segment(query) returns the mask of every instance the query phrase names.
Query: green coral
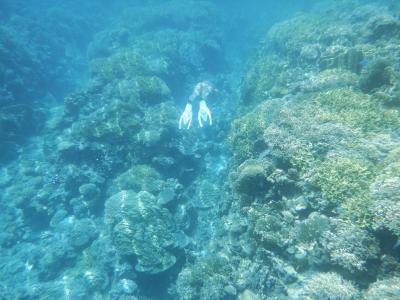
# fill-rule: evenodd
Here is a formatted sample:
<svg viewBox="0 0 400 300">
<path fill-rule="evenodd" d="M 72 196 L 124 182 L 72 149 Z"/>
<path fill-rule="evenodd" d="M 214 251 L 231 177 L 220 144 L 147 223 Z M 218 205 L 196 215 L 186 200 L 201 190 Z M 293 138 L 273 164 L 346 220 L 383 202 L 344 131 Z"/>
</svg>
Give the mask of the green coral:
<svg viewBox="0 0 400 300">
<path fill-rule="evenodd" d="M 167 101 L 147 108 L 145 112 L 144 121 L 146 125 L 145 127 L 151 127 L 152 125 L 157 128 L 164 128 L 168 126 L 176 126 L 175 123 L 179 116 L 177 110 L 172 101 Z"/>
<path fill-rule="evenodd" d="M 345 156 L 336 154 L 329 157 L 317 167 L 314 180 L 317 185 L 321 190 L 323 197 L 335 205 L 342 205 L 345 209 L 345 216 L 361 225 L 367 226 L 370 222 L 370 213 L 369 208 L 371 201 L 368 191 L 369 186 L 372 180 L 374 174 L 372 165 L 360 159 Z"/>
<path fill-rule="evenodd" d="M 124 49 L 108 58 L 101 58 L 95 59 L 90 62 L 90 67 L 93 77 L 108 82 L 116 80 L 131 78 L 142 75 L 145 75 L 149 73 L 149 69 L 147 65 L 144 57 L 135 50 L 128 49 Z"/>
<path fill-rule="evenodd" d="M 273 121 L 264 132 L 264 139 L 271 150 L 283 160 L 288 163 L 302 174 L 306 174 L 314 165 L 320 161 L 324 154 L 337 148 L 341 148 L 354 138 L 354 133 L 339 124 L 328 123 L 324 123 L 319 116 L 319 112 L 310 102 L 308 96 L 296 98 L 288 105 L 279 110 L 274 117 Z"/>
<path fill-rule="evenodd" d="M 266 144 L 264 140 L 264 132 L 270 123 L 275 110 L 274 106 L 280 106 L 274 101 L 269 101 L 260 105 L 255 109 L 253 111 L 246 114 L 242 117 L 234 120 L 231 126 L 230 132 L 228 137 L 228 141 L 232 149 L 233 159 L 236 165 L 238 165 L 247 159 L 257 157 L 260 153 L 266 149 Z"/>
<path fill-rule="evenodd" d="M 107 103 L 101 108 L 86 116 L 81 117 L 79 121 L 72 126 L 72 133 L 77 139 L 84 137 L 89 140 L 97 141 L 100 140 L 106 140 L 112 142 L 124 143 L 127 137 L 134 135 L 140 127 L 140 120 L 138 114 L 137 116 L 138 106 L 136 102 L 127 102 L 117 99 L 113 99 Z"/>
<path fill-rule="evenodd" d="M 268 34 L 268 41 L 281 52 L 293 58 L 297 59 L 304 45 L 311 44 L 318 41 L 318 39 L 322 34 L 326 35 L 329 25 L 326 20 L 314 15 L 300 14 L 289 20 L 277 24 L 272 27 Z"/>
<path fill-rule="evenodd" d="M 263 132 L 267 125 L 266 121 L 262 117 L 258 112 L 251 112 L 243 117 L 235 120 L 232 125 L 232 129 L 228 138 L 229 142 L 232 147 L 234 158 L 236 161 L 241 162 L 248 158 L 254 157 L 257 152 L 256 144 L 263 144 Z"/>
<path fill-rule="evenodd" d="M 169 88 L 163 80 L 155 76 L 140 76 L 135 79 L 137 85 L 140 98 L 142 102 L 150 104 L 156 104 L 165 101 L 169 100 L 171 97 Z"/>
<path fill-rule="evenodd" d="M 315 105 L 321 110 L 318 112 L 320 118 L 325 121 L 332 121 L 342 123 L 365 134 L 367 134 L 381 131 L 385 129 L 394 129 L 400 127 L 400 117 L 398 111 L 380 106 L 378 101 L 372 97 L 348 88 L 340 88 L 319 93 L 314 97 Z"/>
</svg>

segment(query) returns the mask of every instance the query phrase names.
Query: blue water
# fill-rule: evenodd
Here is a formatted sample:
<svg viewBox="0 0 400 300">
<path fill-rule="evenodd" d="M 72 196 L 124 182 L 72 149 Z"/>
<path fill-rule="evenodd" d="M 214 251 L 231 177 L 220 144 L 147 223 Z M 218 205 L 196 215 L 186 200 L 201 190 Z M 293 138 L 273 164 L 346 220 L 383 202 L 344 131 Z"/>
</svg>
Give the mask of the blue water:
<svg viewBox="0 0 400 300">
<path fill-rule="evenodd" d="M 1 0 L 0 8 L 0 299 L 68 299 L 175 300 L 354 299 L 400 299 L 400 70 L 400 4 L 396 1 L 235 1 L 135 0 L 97 1 Z"/>
</svg>

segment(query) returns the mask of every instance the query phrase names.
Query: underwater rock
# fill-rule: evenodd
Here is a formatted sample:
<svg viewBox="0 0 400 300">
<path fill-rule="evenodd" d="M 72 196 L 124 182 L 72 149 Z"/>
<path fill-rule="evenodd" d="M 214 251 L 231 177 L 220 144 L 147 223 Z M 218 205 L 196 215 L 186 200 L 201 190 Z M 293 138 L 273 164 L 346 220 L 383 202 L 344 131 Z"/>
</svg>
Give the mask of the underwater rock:
<svg viewBox="0 0 400 300">
<path fill-rule="evenodd" d="M 60 141 L 57 145 L 57 151 L 59 154 L 60 158 L 64 159 L 66 161 L 71 161 L 76 157 L 79 152 L 79 150 L 76 144 L 72 142 L 67 140 L 62 140 L 64 141 Z"/>
<path fill-rule="evenodd" d="M 308 201 L 309 200 L 302 196 L 295 198 L 286 200 L 287 204 L 287 207 L 289 207 L 292 214 L 302 215 L 303 214 L 307 212 L 307 211 L 310 207 L 310 205 Z"/>
<path fill-rule="evenodd" d="M 273 252 L 263 249 L 258 248 L 254 256 L 247 258 L 241 257 L 237 273 L 234 274 L 234 278 L 239 290 L 251 289 L 253 291 L 257 291 L 257 294 L 260 299 L 278 298 L 287 294 L 287 286 L 297 281 L 297 273 L 292 266 Z"/>
<path fill-rule="evenodd" d="M 176 194 L 173 188 L 165 188 L 161 190 L 158 196 L 158 202 L 160 205 L 164 205 L 169 203 L 175 199 L 176 198 Z"/>
<path fill-rule="evenodd" d="M 400 271 L 400 261 L 396 258 L 396 254 L 394 251 L 393 255 L 387 254 L 382 255 L 380 258 L 380 264 L 379 269 L 378 278 L 385 278 L 396 277 L 397 275 Z M 391 249 L 397 251 L 397 247 L 396 247 L 399 242 L 397 242 Z M 389 247 L 392 245 L 388 245 Z"/>
<path fill-rule="evenodd" d="M 369 211 L 369 207 L 371 203 L 371 198 L 368 192 L 368 188 L 374 176 L 373 170 L 373 165 L 366 160 L 362 160 L 345 156 L 340 154 L 336 154 L 329 157 L 324 161 L 320 163 L 315 171 L 314 178 L 317 187 L 321 189 L 322 196 L 334 207 L 337 206 L 344 208 L 344 217 L 362 226 L 369 226 L 371 223 Z"/>
<path fill-rule="evenodd" d="M 50 227 L 56 228 L 59 224 L 61 222 L 68 216 L 68 212 L 67 211 L 63 209 L 59 209 L 53 216 L 50 221 Z"/>
<path fill-rule="evenodd" d="M 72 246 L 75 249 L 80 249 L 88 247 L 98 236 L 97 228 L 93 220 L 88 218 L 78 219 L 73 216 L 68 216 L 58 223 L 56 227 L 55 226 L 56 235 L 62 235 L 63 237 L 62 242 L 68 244 L 68 248 Z"/>
<path fill-rule="evenodd" d="M 140 122 L 138 118 L 138 103 L 134 101 L 127 102 L 119 99 L 113 99 L 105 104 L 105 106 L 98 109 L 86 116 L 82 116 L 72 127 L 72 135 L 91 142 L 106 141 L 109 143 L 120 144 L 126 141 L 127 136 L 134 136 L 140 128 Z"/>
<path fill-rule="evenodd" d="M 391 82 L 391 78 L 389 68 L 390 64 L 389 61 L 383 60 L 384 59 L 379 59 L 367 65 L 363 70 L 361 74 L 359 83 L 361 90 L 367 93 L 371 92 L 371 91 L 384 85 L 389 85 Z"/>
<path fill-rule="evenodd" d="M 168 142 L 175 134 L 174 130 L 176 127 L 175 120 L 177 120 L 178 116 L 175 104 L 170 101 L 166 101 L 152 106 L 147 108 L 146 109 L 143 122 L 143 127 L 137 135 L 136 138 L 139 144 L 147 149 L 144 151 L 149 151 L 154 152 L 154 148 L 161 147 L 165 146 Z"/>
<path fill-rule="evenodd" d="M 332 88 L 344 87 L 348 87 L 357 85 L 358 81 L 358 76 L 346 70 L 338 69 L 333 68 L 325 70 L 316 74 L 311 73 L 300 85 L 300 89 L 304 92 L 316 92 L 321 91 Z"/>
<path fill-rule="evenodd" d="M 112 195 L 122 190 L 132 190 L 136 192 L 142 191 L 146 191 L 156 195 L 160 191 L 164 184 L 161 174 L 151 166 L 142 164 L 143 165 L 136 165 L 131 168 L 114 179 L 108 190 L 108 194 Z"/>
<path fill-rule="evenodd" d="M 100 190 L 95 184 L 91 183 L 87 183 L 80 186 L 79 189 L 80 194 L 87 200 L 94 199 L 98 198 L 100 194 Z"/>
<path fill-rule="evenodd" d="M 108 275 L 101 271 L 103 270 L 95 269 L 89 269 L 84 272 L 83 277 L 83 281 L 85 286 L 90 290 L 94 292 L 103 291 L 106 289 L 109 284 L 109 280 Z"/>
<path fill-rule="evenodd" d="M 400 105 L 400 81 L 398 81 L 392 86 L 385 88 L 383 86 L 384 90 L 385 91 L 380 91 L 378 90 L 374 93 L 375 97 L 385 105 L 391 107 L 399 107 Z"/>
<path fill-rule="evenodd" d="M 261 298 L 256 294 L 250 290 L 248 289 L 247 289 L 240 294 L 239 293 L 238 300 L 261 300 Z"/>
<path fill-rule="evenodd" d="M 314 62 L 319 58 L 320 54 L 320 46 L 317 44 L 309 44 L 311 45 L 306 45 L 302 47 L 300 54 L 300 57 L 304 60 L 310 62 Z"/>
<path fill-rule="evenodd" d="M 14 207 L 5 207 L 1 206 L 2 214 L 2 220 L 0 223 L 0 246 L 4 249 L 9 248 L 15 245 L 19 240 L 23 238 L 26 230 L 24 227 L 24 215 L 22 209 L 18 209 Z"/>
<path fill-rule="evenodd" d="M 383 38 L 393 37 L 399 37 L 400 21 L 396 18 L 388 14 L 382 13 L 384 14 L 378 14 L 373 17 L 367 24 L 367 28 L 370 30 L 369 34 L 369 38 L 372 40 Z"/>
<path fill-rule="evenodd" d="M 333 27 L 331 22 L 327 21 L 333 16 L 323 16 L 316 14 L 307 14 L 303 13 L 297 15 L 290 19 L 273 25 L 268 34 L 268 41 L 271 45 L 274 52 L 280 53 L 283 57 L 287 56 L 296 63 L 302 52 L 310 46 L 317 45 L 319 49 L 325 49 L 331 46 L 340 47 L 347 44 L 356 38 L 356 34 L 351 25 L 345 22 L 338 22 L 336 17 Z M 315 53 L 312 57 L 318 57 Z"/>
<path fill-rule="evenodd" d="M 82 91 L 80 92 L 74 93 L 65 97 L 64 100 L 64 109 L 65 115 L 71 118 L 76 118 L 81 109 L 85 108 L 84 107 L 91 95 L 89 91 Z"/>
<path fill-rule="evenodd" d="M 157 104 L 163 102 L 170 100 L 171 97 L 170 90 L 164 81 L 156 76 L 150 77 L 136 77 L 136 84 L 138 89 L 140 100 L 146 104 L 151 105 Z"/>
<path fill-rule="evenodd" d="M 63 270 L 66 264 L 70 263 L 70 261 L 76 259 L 77 253 L 75 253 L 76 250 L 64 240 L 58 239 L 52 240 L 50 245 L 43 250 L 43 254 L 37 266 L 37 273 L 40 279 L 45 280 L 51 280 L 56 278 Z"/>
<path fill-rule="evenodd" d="M 98 234 L 94 221 L 88 218 L 86 219 L 82 219 L 74 221 L 74 225 L 67 235 L 70 240 L 70 243 L 73 247 L 78 249 L 86 247 L 94 240 L 97 238 Z"/>
<path fill-rule="evenodd" d="M 172 202 L 175 200 L 179 199 L 180 196 L 184 188 L 182 184 L 180 184 L 178 180 L 174 178 L 168 178 L 163 184 L 161 189 L 157 196 L 157 200 L 159 204 L 163 206 Z"/>
<path fill-rule="evenodd" d="M 319 65 L 322 70 L 329 69 L 335 69 L 335 68 L 348 70 L 356 74 L 360 73 L 363 66 L 360 62 L 364 60 L 364 55 L 362 51 L 356 48 L 346 49 L 341 51 L 337 51 L 340 53 L 324 53 L 319 62 Z"/>
<path fill-rule="evenodd" d="M 95 34 L 93 39 L 90 43 L 87 50 L 87 54 L 88 58 L 92 60 L 92 59 L 102 57 L 107 57 L 122 48 L 126 48 L 129 44 L 130 32 L 125 28 L 118 28 L 116 29 L 108 29 L 104 31 L 99 32 Z"/>
</svg>

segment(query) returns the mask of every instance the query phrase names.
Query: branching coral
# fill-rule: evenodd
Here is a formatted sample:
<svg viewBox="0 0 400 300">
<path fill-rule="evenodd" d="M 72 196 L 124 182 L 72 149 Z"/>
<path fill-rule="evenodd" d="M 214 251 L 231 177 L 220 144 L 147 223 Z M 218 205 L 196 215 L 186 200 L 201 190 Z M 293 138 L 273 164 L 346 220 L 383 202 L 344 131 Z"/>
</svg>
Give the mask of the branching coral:
<svg viewBox="0 0 400 300">
<path fill-rule="evenodd" d="M 324 251 L 329 254 L 332 263 L 352 273 L 367 272 L 373 273 L 375 269 L 368 269 L 369 264 L 373 261 L 377 259 L 379 252 L 379 248 L 377 240 L 367 231 L 354 224 L 337 219 L 338 220 L 333 219 L 331 223 L 333 225 L 332 229 L 323 233 L 322 238 L 322 243 Z"/>
<path fill-rule="evenodd" d="M 311 276 L 305 280 L 303 287 L 290 293 L 292 299 L 300 299 L 317 300 L 321 299 L 332 300 L 354 300 L 359 299 L 359 293 L 356 287 L 349 281 L 344 279 L 339 275 L 335 273 L 330 272 L 328 273 L 316 273 Z"/>
<path fill-rule="evenodd" d="M 177 280 L 177 292 L 179 300 L 201 299 L 199 300 L 216 299 L 222 299 L 226 293 L 225 288 L 231 280 L 230 276 L 232 271 L 225 257 L 217 255 L 200 259 L 194 264 L 188 266 L 181 271 Z"/>
<path fill-rule="evenodd" d="M 398 128 L 400 125 L 400 119 L 398 111 L 380 106 L 378 101 L 370 96 L 357 92 L 356 92 L 349 88 L 341 88 L 330 90 L 317 94 L 314 99 L 316 106 L 321 109 L 320 116 L 324 121 L 332 121 L 342 123 L 356 130 L 360 131 L 366 135 L 388 129 Z"/>
<path fill-rule="evenodd" d="M 371 219 L 369 207 L 371 203 L 371 199 L 368 192 L 368 188 L 374 174 L 373 166 L 367 162 L 362 160 L 338 154 L 330 156 L 318 166 L 314 178 L 315 182 L 321 190 L 323 196 L 332 203 L 336 205 L 342 205 L 345 209 L 345 217 L 354 221 L 361 225 L 366 226 L 370 225 Z"/>
</svg>

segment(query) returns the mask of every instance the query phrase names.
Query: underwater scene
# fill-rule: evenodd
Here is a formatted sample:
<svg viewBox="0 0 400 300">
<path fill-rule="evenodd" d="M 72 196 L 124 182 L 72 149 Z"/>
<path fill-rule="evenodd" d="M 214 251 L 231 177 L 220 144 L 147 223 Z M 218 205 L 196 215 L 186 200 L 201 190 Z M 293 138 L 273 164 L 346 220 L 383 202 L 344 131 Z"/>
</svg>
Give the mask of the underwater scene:
<svg viewBox="0 0 400 300">
<path fill-rule="evenodd" d="M 253 0 L 249 1 L 219 0 L 0 0 L 0 300 L 292 300 L 400 300 L 400 1 L 378 0 Z"/>
</svg>

